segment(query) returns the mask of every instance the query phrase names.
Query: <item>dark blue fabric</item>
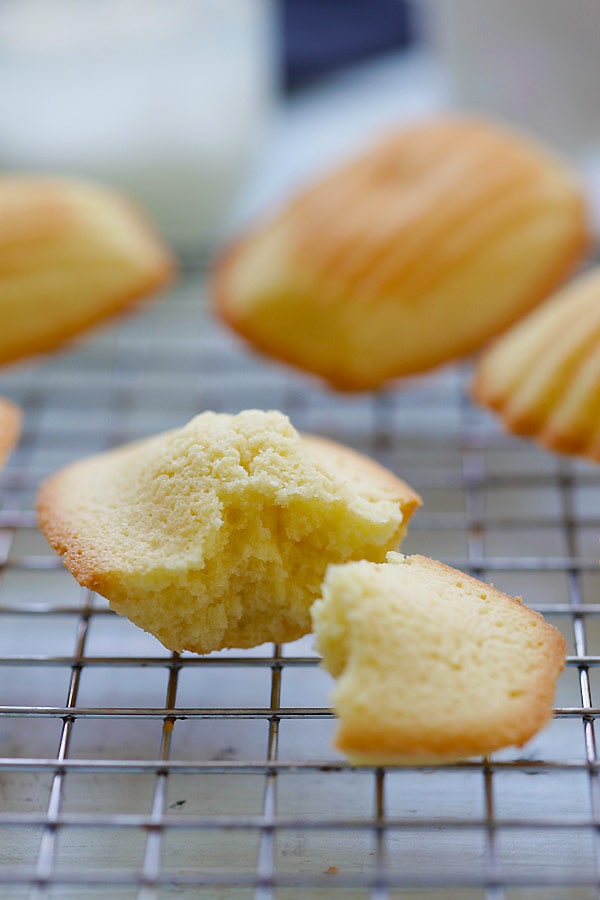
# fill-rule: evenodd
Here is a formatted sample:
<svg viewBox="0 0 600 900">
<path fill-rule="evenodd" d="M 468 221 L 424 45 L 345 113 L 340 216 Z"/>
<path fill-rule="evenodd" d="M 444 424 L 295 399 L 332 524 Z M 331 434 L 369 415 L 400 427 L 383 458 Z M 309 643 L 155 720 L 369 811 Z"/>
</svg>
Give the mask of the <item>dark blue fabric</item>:
<svg viewBox="0 0 600 900">
<path fill-rule="evenodd" d="M 284 77 L 288 88 L 295 88 L 336 69 L 382 52 L 407 46 L 414 39 L 415 17 L 410 0 L 280 0 L 284 58 Z"/>
</svg>

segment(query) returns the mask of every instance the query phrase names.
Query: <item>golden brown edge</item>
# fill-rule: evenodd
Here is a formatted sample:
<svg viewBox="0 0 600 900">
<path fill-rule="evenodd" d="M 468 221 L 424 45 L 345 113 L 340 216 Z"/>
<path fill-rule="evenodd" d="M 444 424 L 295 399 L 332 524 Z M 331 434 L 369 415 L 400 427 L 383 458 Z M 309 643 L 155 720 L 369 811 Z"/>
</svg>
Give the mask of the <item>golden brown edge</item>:
<svg viewBox="0 0 600 900">
<path fill-rule="evenodd" d="M 400 500 L 405 523 L 407 523 L 412 515 L 422 504 L 422 498 L 402 479 L 393 472 L 382 465 L 375 460 L 348 446 L 331 439 L 310 433 L 302 433 L 301 436 L 308 444 L 325 449 L 333 455 L 339 455 L 344 456 L 359 468 L 371 473 L 373 478 L 384 484 L 396 498 Z"/>
<path fill-rule="evenodd" d="M 44 480 L 39 486 L 36 499 L 36 509 L 38 525 L 51 548 L 61 557 L 64 565 L 81 585 L 104 595 L 106 578 L 99 569 L 98 561 L 92 548 L 82 541 L 77 531 L 73 529 L 62 512 L 61 495 L 61 485 L 67 472 L 72 466 L 66 466 Z"/>
</svg>

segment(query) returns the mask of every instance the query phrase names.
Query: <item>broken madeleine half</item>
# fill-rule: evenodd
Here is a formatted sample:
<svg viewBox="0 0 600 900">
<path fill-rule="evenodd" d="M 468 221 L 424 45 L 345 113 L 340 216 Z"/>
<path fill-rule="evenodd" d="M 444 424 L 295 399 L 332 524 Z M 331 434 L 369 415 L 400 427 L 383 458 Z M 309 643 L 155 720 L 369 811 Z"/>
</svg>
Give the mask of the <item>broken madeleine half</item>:
<svg viewBox="0 0 600 900">
<path fill-rule="evenodd" d="M 71 464 L 42 483 L 38 499 L 39 524 L 46 537 L 79 582 L 105 596 L 114 609 L 157 637 L 168 649 L 204 653 L 226 647 L 250 647 L 267 641 L 282 642 L 296 639 L 311 630 L 310 605 L 317 596 L 328 563 L 363 558 L 383 561 L 388 550 L 397 547 L 420 500 L 404 482 L 371 460 L 334 442 L 315 437 L 301 437 L 282 413 L 251 410 L 232 415 L 204 412 L 182 428 Z"/>
<path fill-rule="evenodd" d="M 494 588 L 430 558 L 390 553 L 383 565 L 362 561 L 328 567 L 321 598 L 311 607 L 315 633 L 324 668 L 336 679 L 332 700 L 339 723 L 335 744 L 354 764 L 373 765 L 437 764 L 488 754 L 506 746 L 521 746 L 550 721 L 557 679 L 565 664 L 566 645 L 563 636 L 537 613 Z"/>
<path fill-rule="evenodd" d="M 439 116 L 392 133 L 357 158 L 331 171 L 223 252 L 215 267 L 212 286 L 216 311 L 230 326 L 259 350 L 316 375 L 342 390 L 374 389 L 392 379 L 421 372 L 472 352 L 535 306 L 561 281 L 588 244 L 588 225 L 580 185 L 569 167 L 538 143 L 506 127 L 482 119 Z"/>
<path fill-rule="evenodd" d="M 495 411 L 507 429 L 515 434 L 530 437 L 547 449 L 562 453 L 581 455 L 600 462 L 600 269 L 596 268 L 576 279 L 492 344 L 480 357 L 472 380 L 471 393 L 476 402 Z"/>
<path fill-rule="evenodd" d="M 171 253 L 141 212 L 119 193 L 94 183 L 66 178 L 5 174 L 0 177 L 0 364 L 51 350 L 65 341 L 133 303 L 158 291 L 170 281 L 175 267 Z"/>
</svg>

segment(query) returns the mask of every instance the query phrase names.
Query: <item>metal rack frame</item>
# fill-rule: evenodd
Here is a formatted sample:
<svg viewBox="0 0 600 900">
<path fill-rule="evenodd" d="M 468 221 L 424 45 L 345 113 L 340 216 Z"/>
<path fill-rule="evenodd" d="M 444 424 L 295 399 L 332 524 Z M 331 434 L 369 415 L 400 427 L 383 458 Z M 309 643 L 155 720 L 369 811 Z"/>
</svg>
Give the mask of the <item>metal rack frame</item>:
<svg viewBox="0 0 600 900">
<path fill-rule="evenodd" d="M 2 373 L 0 391 L 22 404 L 26 422 L 22 441 L 0 477 L 0 829 L 0 896 L 43 898 L 71 897 L 154 898 L 171 896 L 256 898 L 415 897 L 508 900 L 519 898 L 592 898 L 600 894 L 600 801 L 593 693 L 600 653 L 597 544 L 600 470 L 579 461 L 557 458 L 502 433 L 492 418 L 472 408 L 465 394 L 467 369 L 451 368 L 374 397 L 340 397 L 245 350 L 213 321 L 203 302 L 203 273 L 191 269 L 170 297 L 52 357 Z M 333 721 L 327 702 L 328 683 L 308 638 L 294 644 L 199 656 L 172 654 L 112 613 L 100 597 L 77 587 L 36 531 L 33 501 L 40 478 L 67 461 L 141 435 L 179 425 L 204 408 L 231 411 L 250 406 L 275 407 L 288 413 L 298 428 L 324 433 L 379 458 L 424 494 L 425 506 L 414 518 L 404 549 L 433 555 L 518 594 L 551 619 L 569 639 L 569 657 L 552 726 L 525 748 L 447 768 L 353 770 L 331 748 Z"/>
</svg>

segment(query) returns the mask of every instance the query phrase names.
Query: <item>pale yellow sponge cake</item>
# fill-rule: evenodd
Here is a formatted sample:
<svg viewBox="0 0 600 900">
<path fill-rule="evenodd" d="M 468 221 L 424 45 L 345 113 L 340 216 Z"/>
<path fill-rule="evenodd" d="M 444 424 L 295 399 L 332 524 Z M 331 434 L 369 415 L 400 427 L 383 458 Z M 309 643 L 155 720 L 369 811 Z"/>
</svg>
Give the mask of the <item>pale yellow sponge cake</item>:
<svg viewBox="0 0 600 900">
<path fill-rule="evenodd" d="M 41 529 L 79 582 L 107 597 L 113 609 L 156 636 L 168 649 L 204 653 L 226 647 L 250 647 L 267 641 L 288 642 L 310 631 L 310 605 L 318 595 L 328 563 L 364 558 L 379 561 L 400 542 L 420 498 L 402 481 L 370 459 L 325 439 L 300 436 L 283 413 L 250 410 L 233 415 L 204 412 L 182 428 L 74 463 L 49 478 L 39 490 L 38 509 Z"/>
<path fill-rule="evenodd" d="M 542 301 L 569 271 L 589 243 L 589 229 L 581 188 L 568 166 L 541 145 L 511 129 L 483 119 L 435 116 L 388 135 L 361 155 L 322 177 L 224 251 L 214 268 L 213 291 L 216 311 L 236 331 L 260 351 L 314 374 L 342 390 L 371 390 L 393 379 L 423 371 L 471 353 Z"/>
<path fill-rule="evenodd" d="M 426 557 L 391 553 L 382 565 L 364 561 L 329 566 L 320 599 L 313 604 L 312 613 L 318 648 L 323 657 L 323 665 L 337 681 L 332 698 L 339 723 L 336 745 L 354 764 L 386 765 L 447 763 L 492 752 L 511 745 L 521 746 L 551 719 L 556 680 L 565 665 L 565 639 L 537 613 L 489 585 Z"/>
<path fill-rule="evenodd" d="M 600 462 L 600 269 L 596 268 L 573 281 L 495 342 L 482 354 L 476 368 L 472 384 L 472 395 L 476 402 L 497 412 L 507 429 L 516 434 L 530 437 L 547 449 L 563 453 L 582 455 Z"/>
<path fill-rule="evenodd" d="M 0 178 L 0 364 L 54 349 L 68 339 L 135 302 L 158 291 L 171 279 L 174 271 L 174 258 L 142 213 L 117 192 L 96 184 L 74 179 L 5 174 Z"/>
<path fill-rule="evenodd" d="M 22 422 L 22 414 L 20 408 L 14 403 L 6 398 L 0 396 L 0 469 L 3 466 L 10 452 L 18 440 L 21 432 Z"/>
</svg>

